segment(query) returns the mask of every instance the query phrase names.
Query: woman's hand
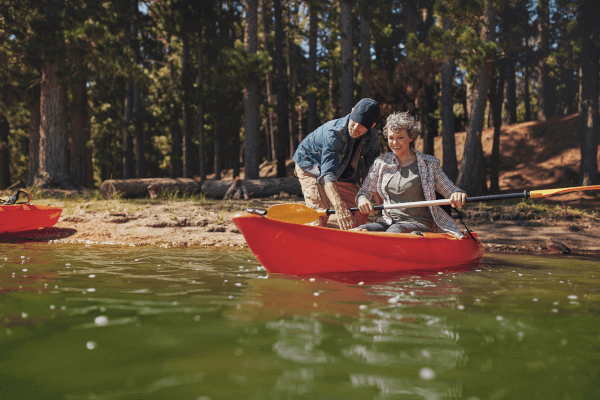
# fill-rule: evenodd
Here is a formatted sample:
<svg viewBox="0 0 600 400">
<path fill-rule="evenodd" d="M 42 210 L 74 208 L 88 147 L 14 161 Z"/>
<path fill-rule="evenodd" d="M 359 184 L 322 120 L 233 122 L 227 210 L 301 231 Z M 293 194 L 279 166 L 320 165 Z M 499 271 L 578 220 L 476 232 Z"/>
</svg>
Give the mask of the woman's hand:
<svg viewBox="0 0 600 400">
<path fill-rule="evenodd" d="M 460 192 L 454 192 L 450 197 L 450 199 L 452 203 L 452 207 L 461 209 L 464 204 L 465 204 L 467 196 L 466 193 Z"/>
<path fill-rule="evenodd" d="M 361 212 L 365 214 L 370 214 L 374 212 L 376 212 L 375 211 L 371 202 L 364 197 L 360 197 L 358 203 L 358 207 Z"/>
</svg>

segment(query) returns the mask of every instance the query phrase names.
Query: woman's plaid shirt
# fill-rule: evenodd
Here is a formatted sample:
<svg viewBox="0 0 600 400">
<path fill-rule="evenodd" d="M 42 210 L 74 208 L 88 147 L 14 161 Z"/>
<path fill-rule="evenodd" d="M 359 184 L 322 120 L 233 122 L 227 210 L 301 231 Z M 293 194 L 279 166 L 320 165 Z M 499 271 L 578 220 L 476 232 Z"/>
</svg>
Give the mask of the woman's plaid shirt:
<svg viewBox="0 0 600 400">
<path fill-rule="evenodd" d="M 463 190 L 454 185 L 441 168 L 439 159 L 430 155 L 425 155 L 414 149 L 413 150 L 416 154 L 419 172 L 421 178 L 424 195 L 426 201 L 436 200 L 436 191 L 446 198 L 450 197 L 453 192 L 464 192 Z M 363 196 L 370 200 L 375 191 L 380 195 L 384 202 L 384 205 L 390 204 L 390 199 L 386 189 L 387 185 L 397 170 L 399 163 L 397 158 L 393 152 L 388 152 L 378 157 L 370 169 L 369 173 L 356 197 L 356 201 L 358 202 L 359 197 Z M 451 217 L 442 209 L 438 206 L 428 206 L 435 223 L 440 231 L 453 234 L 460 238 L 463 236 Z M 381 219 L 388 224 L 393 223 L 389 211 L 384 209 L 382 213 Z"/>
</svg>

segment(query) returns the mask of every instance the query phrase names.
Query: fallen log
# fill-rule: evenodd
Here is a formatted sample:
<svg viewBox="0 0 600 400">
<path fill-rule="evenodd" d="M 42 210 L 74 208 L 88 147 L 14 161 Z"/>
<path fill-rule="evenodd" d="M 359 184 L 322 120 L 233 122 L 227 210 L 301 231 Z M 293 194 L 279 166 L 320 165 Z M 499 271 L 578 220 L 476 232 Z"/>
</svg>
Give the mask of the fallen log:
<svg viewBox="0 0 600 400">
<path fill-rule="evenodd" d="M 158 197 L 161 193 L 165 193 L 169 192 L 174 193 L 189 194 L 200 193 L 201 189 L 199 183 L 192 179 L 186 178 L 144 178 L 142 179 L 112 180 L 107 180 L 103 181 L 100 187 L 101 194 L 106 198 L 111 198 L 117 191 L 121 197 L 129 198 L 142 197 L 149 195 L 153 198 Z"/>
<path fill-rule="evenodd" d="M 241 180 L 242 189 L 250 198 L 267 197 L 284 193 L 291 195 L 302 195 L 301 186 L 296 177 L 287 177 L 283 178 L 268 178 L 245 180 Z M 228 191 L 232 186 L 233 181 L 229 180 L 205 180 L 202 186 L 202 193 L 208 197 L 221 199 L 225 197 Z"/>
<path fill-rule="evenodd" d="M 118 192 L 121 197 L 128 198 L 143 197 L 149 195 L 154 198 L 166 192 L 185 194 L 191 194 L 202 193 L 207 197 L 223 199 L 235 181 L 229 180 L 205 180 L 201 188 L 199 182 L 193 179 L 183 178 L 143 178 L 145 179 L 105 180 L 100 187 L 100 192 L 106 198 L 110 198 Z M 267 178 L 248 180 L 241 180 L 241 191 L 250 198 L 267 197 L 284 193 L 291 195 L 302 195 L 301 187 L 297 178 L 292 177 L 284 178 Z"/>
</svg>

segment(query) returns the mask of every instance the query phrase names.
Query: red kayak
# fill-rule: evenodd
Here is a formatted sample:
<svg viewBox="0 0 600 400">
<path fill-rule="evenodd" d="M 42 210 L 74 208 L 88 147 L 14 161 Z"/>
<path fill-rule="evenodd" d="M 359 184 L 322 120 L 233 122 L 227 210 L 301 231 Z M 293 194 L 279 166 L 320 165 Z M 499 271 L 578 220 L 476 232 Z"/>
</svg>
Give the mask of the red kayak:
<svg viewBox="0 0 600 400">
<path fill-rule="evenodd" d="M 26 204 L 16 204 L 14 205 L 0 205 L 0 233 L 6 233 L 23 231 L 49 227 L 53 226 L 58 220 L 63 209 L 57 207 Z"/>
<path fill-rule="evenodd" d="M 249 213 L 235 214 L 232 219 L 244 236 L 252 252 L 269 272 L 299 275 L 307 275 L 334 272 L 368 271 L 385 272 L 415 270 L 440 269 L 465 264 L 479 259 L 485 251 L 481 242 L 466 235 L 461 240 L 450 234 L 426 233 L 422 235 L 375 232 L 351 232 L 279 221 Z"/>
</svg>

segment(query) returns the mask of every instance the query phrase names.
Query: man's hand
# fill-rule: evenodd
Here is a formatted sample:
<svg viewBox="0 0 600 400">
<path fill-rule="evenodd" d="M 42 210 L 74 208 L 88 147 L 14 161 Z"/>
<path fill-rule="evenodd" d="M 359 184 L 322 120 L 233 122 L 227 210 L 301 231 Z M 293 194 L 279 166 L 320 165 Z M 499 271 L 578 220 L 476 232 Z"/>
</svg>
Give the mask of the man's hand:
<svg viewBox="0 0 600 400">
<path fill-rule="evenodd" d="M 374 212 L 376 212 L 375 211 L 371 202 L 365 197 L 361 196 L 359 199 L 358 203 L 358 207 L 362 213 L 366 214 L 370 214 Z"/>
<path fill-rule="evenodd" d="M 343 202 L 340 205 L 334 206 L 336 213 L 336 217 L 339 225 L 342 230 L 348 230 L 354 228 L 356 225 L 356 223 L 352 213 L 348 209 Z"/>
<path fill-rule="evenodd" d="M 344 230 L 348 230 L 354 228 L 356 225 L 354 218 L 352 214 L 342 200 L 338 189 L 337 182 L 329 182 L 324 186 L 325 192 L 327 195 L 336 212 L 336 218 L 341 229 Z"/>
</svg>

